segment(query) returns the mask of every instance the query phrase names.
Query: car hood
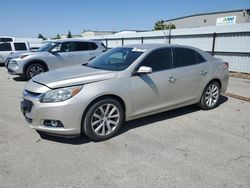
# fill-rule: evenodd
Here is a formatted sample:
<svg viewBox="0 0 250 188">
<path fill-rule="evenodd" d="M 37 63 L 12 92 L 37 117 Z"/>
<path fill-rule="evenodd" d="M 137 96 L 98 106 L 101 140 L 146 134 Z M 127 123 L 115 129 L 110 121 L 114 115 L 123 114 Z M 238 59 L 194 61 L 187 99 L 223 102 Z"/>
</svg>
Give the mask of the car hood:
<svg viewBox="0 0 250 188">
<path fill-rule="evenodd" d="M 85 66 L 81 65 L 77 65 L 75 66 L 67 67 L 59 69 L 56 69 L 40 75 L 38 75 L 32 78 L 32 81 L 46 86 L 53 89 L 62 87 L 66 87 L 68 86 L 85 84 L 110 79 L 116 77 L 117 73 L 116 71 L 111 71 L 92 68 Z"/>
<path fill-rule="evenodd" d="M 42 56 L 46 55 L 50 52 L 44 51 L 40 51 L 42 52 L 36 51 L 38 52 L 29 52 L 19 54 L 22 55 L 35 56 L 39 56 L 37 55 Z"/>
</svg>

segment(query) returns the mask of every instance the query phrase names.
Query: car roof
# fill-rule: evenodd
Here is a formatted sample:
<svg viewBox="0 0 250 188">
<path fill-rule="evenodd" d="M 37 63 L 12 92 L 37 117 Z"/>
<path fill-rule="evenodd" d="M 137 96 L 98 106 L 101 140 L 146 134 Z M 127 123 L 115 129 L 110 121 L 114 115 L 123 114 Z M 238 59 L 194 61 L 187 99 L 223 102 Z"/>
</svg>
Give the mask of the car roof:
<svg viewBox="0 0 250 188">
<path fill-rule="evenodd" d="M 159 48 L 168 47 L 181 47 L 193 49 L 198 49 L 191 46 L 183 45 L 173 44 L 169 44 L 153 43 L 149 43 L 147 44 L 134 44 L 121 46 L 124 47 L 137 48 L 151 50 Z"/>
<path fill-rule="evenodd" d="M 53 42 L 79 42 L 77 41 L 82 42 L 99 42 L 97 41 L 84 39 L 78 38 L 67 38 L 69 39 L 65 39 L 53 40 Z"/>
</svg>

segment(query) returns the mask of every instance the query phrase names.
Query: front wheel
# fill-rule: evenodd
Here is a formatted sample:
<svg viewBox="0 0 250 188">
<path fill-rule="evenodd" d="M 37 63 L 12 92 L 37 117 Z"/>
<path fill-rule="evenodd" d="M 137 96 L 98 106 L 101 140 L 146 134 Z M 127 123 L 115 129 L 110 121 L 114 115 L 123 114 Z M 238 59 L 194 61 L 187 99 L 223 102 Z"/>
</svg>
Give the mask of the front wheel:
<svg viewBox="0 0 250 188">
<path fill-rule="evenodd" d="M 36 64 L 33 64 L 29 65 L 26 71 L 26 76 L 29 80 L 30 79 L 33 77 L 46 71 L 45 67 L 43 65 L 35 63 Z"/>
<path fill-rule="evenodd" d="M 117 100 L 110 98 L 106 98 L 98 101 L 91 106 L 88 110 L 84 118 L 83 124 L 82 126 L 82 130 L 88 137 L 94 141 L 102 141 L 110 138 L 114 136 L 117 132 L 121 126 L 124 120 L 124 111 L 122 105 Z"/>
<path fill-rule="evenodd" d="M 215 108 L 218 104 L 220 96 L 220 87 L 218 83 L 214 81 L 208 84 L 203 93 L 201 99 L 199 103 L 199 106 L 203 109 L 207 110 Z"/>
</svg>

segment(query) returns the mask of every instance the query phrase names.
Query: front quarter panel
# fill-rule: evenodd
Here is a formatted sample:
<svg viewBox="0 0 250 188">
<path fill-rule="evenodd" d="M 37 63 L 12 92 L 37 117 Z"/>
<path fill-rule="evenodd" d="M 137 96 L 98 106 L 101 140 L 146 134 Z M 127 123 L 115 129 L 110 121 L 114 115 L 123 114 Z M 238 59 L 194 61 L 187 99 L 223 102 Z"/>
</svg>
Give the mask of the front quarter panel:
<svg viewBox="0 0 250 188">
<path fill-rule="evenodd" d="M 99 98 L 104 96 L 111 95 L 117 96 L 122 99 L 125 105 L 126 113 L 126 117 L 133 112 L 132 111 L 132 107 L 130 99 L 130 94 L 129 79 L 128 79 L 124 77 L 120 77 L 120 78 L 106 80 L 98 82 L 88 84 L 84 85 L 82 90 L 76 97 L 81 101 L 82 107 L 82 111 L 84 112 L 90 103 Z"/>
</svg>

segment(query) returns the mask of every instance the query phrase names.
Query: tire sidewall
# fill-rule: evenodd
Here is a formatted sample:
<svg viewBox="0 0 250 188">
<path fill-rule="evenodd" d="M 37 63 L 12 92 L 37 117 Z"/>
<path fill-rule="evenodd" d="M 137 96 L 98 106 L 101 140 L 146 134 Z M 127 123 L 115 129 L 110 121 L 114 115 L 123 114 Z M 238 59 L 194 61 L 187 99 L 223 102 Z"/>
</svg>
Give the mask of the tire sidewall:
<svg viewBox="0 0 250 188">
<path fill-rule="evenodd" d="M 45 67 L 43 65 L 37 63 L 29 65 L 27 69 L 26 68 L 26 73 L 25 73 L 27 78 L 30 79 L 32 78 L 29 73 L 29 72 L 32 67 L 38 66 L 43 69 L 43 72 L 45 72 Z"/>
<path fill-rule="evenodd" d="M 90 107 L 87 111 L 86 115 L 85 115 L 82 127 L 82 132 L 92 140 L 95 141 L 101 141 L 106 140 L 114 136 L 120 128 L 124 121 L 124 111 L 122 105 L 117 100 L 110 98 L 106 98 L 98 101 L 91 106 Z M 101 106 L 108 103 L 112 104 L 116 106 L 120 114 L 120 120 L 115 130 L 111 133 L 107 135 L 103 136 L 97 135 L 93 130 L 91 125 L 91 121 L 93 113 Z"/>
</svg>

